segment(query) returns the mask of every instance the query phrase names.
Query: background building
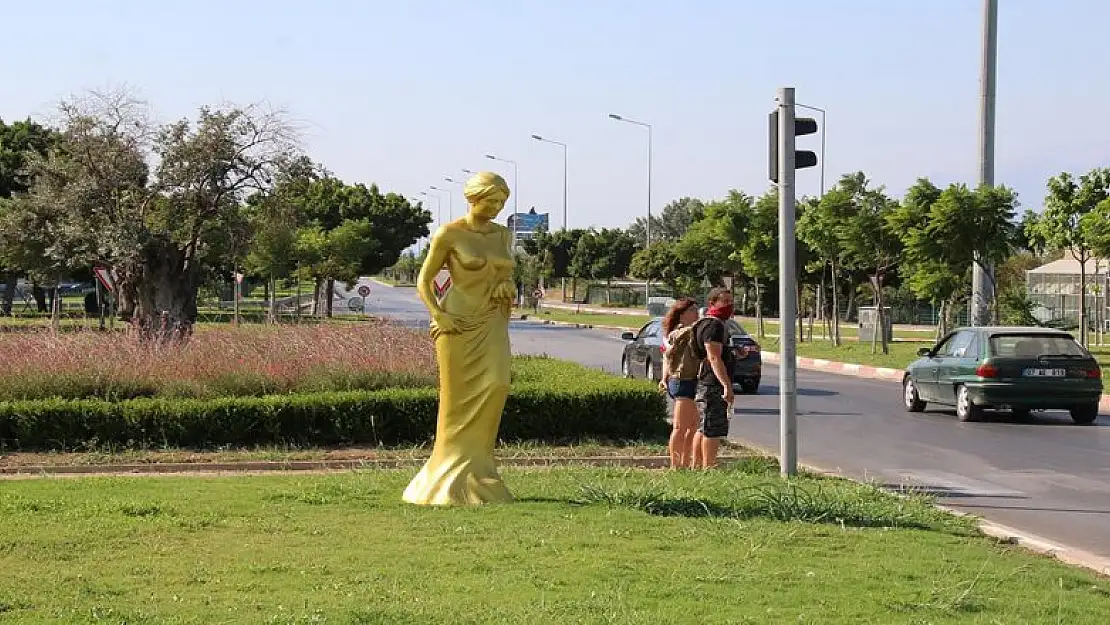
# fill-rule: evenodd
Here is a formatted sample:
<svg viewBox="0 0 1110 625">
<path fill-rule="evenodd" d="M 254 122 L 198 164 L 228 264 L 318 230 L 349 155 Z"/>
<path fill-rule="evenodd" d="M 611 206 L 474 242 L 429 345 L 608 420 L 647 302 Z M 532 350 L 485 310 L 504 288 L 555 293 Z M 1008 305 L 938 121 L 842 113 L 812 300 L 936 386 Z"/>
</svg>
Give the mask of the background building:
<svg viewBox="0 0 1110 625">
<path fill-rule="evenodd" d="M 1028 295 L 1035 304 L 1033 314 L 1041 323 L 1062 324 L 1078 324 L 1080 300 L 1080 263 L 1070 253 L 1061 258 L 1026 272 Z M 1089 259 L 1085 264 L 1087 298 L 1086 303 L 1088 323 L 1091 328 L 1105 324 L 1109 317 L 1107 307 L 1108 270 L 1110 272 L 1110 259 Z"/>
</svg>

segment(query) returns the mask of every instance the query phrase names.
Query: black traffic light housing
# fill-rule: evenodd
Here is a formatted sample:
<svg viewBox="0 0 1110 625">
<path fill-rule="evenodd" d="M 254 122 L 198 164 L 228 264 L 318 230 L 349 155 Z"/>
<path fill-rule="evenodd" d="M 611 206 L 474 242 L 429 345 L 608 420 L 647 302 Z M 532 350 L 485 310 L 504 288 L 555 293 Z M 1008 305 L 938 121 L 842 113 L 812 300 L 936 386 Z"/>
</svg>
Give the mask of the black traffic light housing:
<svg viewBox="0 0 1110 625">
<path fill-rule="evenodd" d="M 779 117 L 778 108 L 769 114 L 769 177 L 772 182 L 779 183 L 779 155 L 778 151 L 779 143 L 778 132 L 779 128 Z M 795 118 L 793 137 L 814 134 L 818 131 L 817 121 L 811 118 Z M 814 167 L 818 164 L 818 158 L 815 152 L 795 150 L 795 169 Z"/>
</svg>

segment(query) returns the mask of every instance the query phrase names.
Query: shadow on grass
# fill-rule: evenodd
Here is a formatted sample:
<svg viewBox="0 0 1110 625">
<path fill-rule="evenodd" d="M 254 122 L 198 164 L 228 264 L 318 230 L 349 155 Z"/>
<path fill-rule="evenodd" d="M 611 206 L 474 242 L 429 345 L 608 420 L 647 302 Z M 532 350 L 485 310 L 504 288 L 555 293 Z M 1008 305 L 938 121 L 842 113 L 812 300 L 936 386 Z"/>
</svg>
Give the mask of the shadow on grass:
<svg viewBox="0 0 1110 625">
<path fill-rule="evenodd" d="M 837 525 L 843 527 L 916 529 L 966 534 L 973 530 L 966 522 L 928 506 L 925 502 L 894 497 L 869 486 L 803 481 L 777 481 L 730 489 L 710 497 L 693 497 L 656 488 L 616 488 L 584 484 L 580 489 L 581 497 L 573 502 L 582 505 L 599 504 L 632 508 L 655 516 L 749 520 L 755 519 Z"/>
</svg>

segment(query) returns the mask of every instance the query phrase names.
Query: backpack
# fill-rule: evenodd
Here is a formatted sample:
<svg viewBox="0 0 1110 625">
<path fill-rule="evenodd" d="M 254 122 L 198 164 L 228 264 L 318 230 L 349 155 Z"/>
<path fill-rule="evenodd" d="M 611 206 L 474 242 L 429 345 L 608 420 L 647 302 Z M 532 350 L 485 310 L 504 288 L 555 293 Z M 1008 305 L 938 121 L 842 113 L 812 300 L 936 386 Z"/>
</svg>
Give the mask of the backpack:
<svg viewBox="0 0 1110 625">
<path fill-rule="evenodd" d="M 703 317 L 696 322 L 691 328 L 690 350 L 699 363 L 698 377 L 702 376 L 705 369 L 710 368 L 707 360 L 708 354 L 703 343 L 697 339 L 697 334 L 705 324 L 716 322 L 724 325 L 725 333 L 724 351 L 729 349 L 730 334 L 726 323 L 714 317 Z M 723 353 L 727 369 L 730 362 L 730 357 Z"/>
<path fill-rule="evenodd" d="M 696 343 L 693 327 L 681 327 L 672 331 L 667 337 L 667 346 L 664 356 L 666 369 L 673 378 L 680 380 L 693 380 L 698 376 L 701 360 L 693 351 L 693 343 Z"/>
<path fill-rule="evenodd" d="M 706 323 L 716 322 L 725 323 L 713 317 L 703 317 L 690 327 L 691 333 L 691 348 L 698 360 L 705 361 L 708 355 L 706 350 L 704 344 L 697 340 L 697 334 Z M 727 325 L 726 327 L 726 336 L 727 334 Z"/>
</svg>

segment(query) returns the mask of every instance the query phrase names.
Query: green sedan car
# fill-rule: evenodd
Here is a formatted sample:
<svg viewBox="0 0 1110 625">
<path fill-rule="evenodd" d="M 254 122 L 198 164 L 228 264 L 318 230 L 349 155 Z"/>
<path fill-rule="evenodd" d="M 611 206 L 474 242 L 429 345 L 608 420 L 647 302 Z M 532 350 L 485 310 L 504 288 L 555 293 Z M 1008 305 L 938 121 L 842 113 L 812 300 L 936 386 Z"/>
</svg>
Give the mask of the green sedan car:
<svg viewBox="0 0 1110 625">
<path fill-rule="evenodd" d="M 921 412 L 930 404 L 955 407 L 957 416 L 962 421 L 977 421 L 986 409 L 1009 410 L 1019 419 L 1030 419 L 1032 409 L 1067 409 L 1077 424 L 1091 424 L 1097 419 L 1102 388 L 1101 370 L 1095 358 L 1067 332 L 1043 328 L 1023 327 L 975 327 L 955 330 L 933 347 L 920 349 L 918 360 L 908 365 L 903 378 L 903 397 L 906 411 Z"/>
</svg>

